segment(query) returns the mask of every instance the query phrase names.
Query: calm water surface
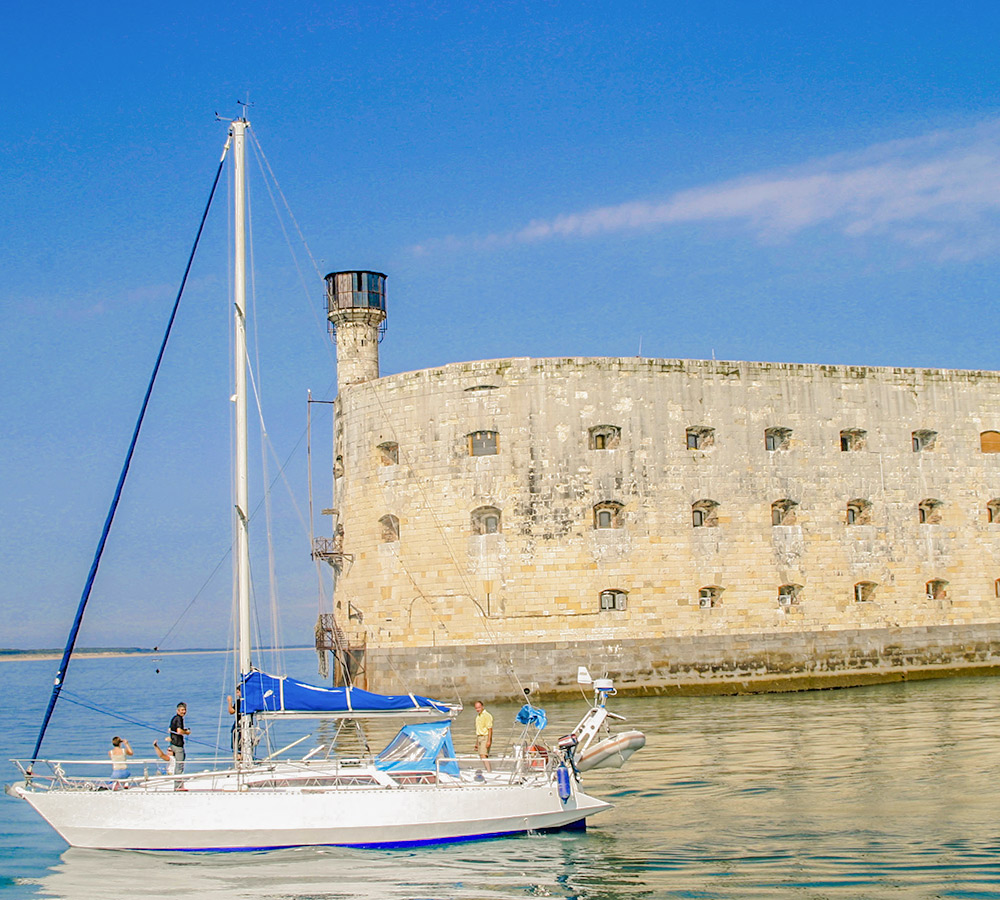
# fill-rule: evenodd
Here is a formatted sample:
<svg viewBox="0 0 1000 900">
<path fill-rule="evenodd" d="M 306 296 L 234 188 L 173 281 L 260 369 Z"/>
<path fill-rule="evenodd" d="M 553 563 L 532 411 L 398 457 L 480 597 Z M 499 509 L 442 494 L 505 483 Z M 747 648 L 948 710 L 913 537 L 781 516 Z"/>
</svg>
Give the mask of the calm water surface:
<svg viewBox="0 0 1000 900">
<path fill-rule="evenodd" d="M 810 693 L 751 697 L 616 700 L 613 708 L 648 735 L 648 745 L 621 771 L 589 774 L 587 789 L 616 803 L 613 812 L 595 818 L 586 834 L 538 835 L 408 851 L 362 851 L 319 848 L 244 854 L 164 854 L 70 850 L 24 803 L 0 796 L 0 898 L 244 897 L 249 898 L 617 898 L 1000 898 L 1000 679 L 962 679 Z M 135 720 L 161 726 L 149 731 L 72 703 L 61 703 L 44 749 L 49 753 L 103 755 L 112 734 L 126 735 L 142 756 L 167 725 L 177 699 L 189 702 L 188 724 L 205 743 L 228 743 L 228 718 L 220 708 L 228 668 L 224 655 L 200 654 L 164 658 L 79 660 L 71 672 L 70 688 L 93 706 L 116 708 Z M 0 759 L 29 754 L 56 662 L 0 662 L 7 701 L 0 714 Z M 548 704 L 550 739 L 570 730 L 584 710 L 583 702 Z M 289 674 L 315 679 L 311 653 L 288 655 Z M 461 752 L 472 750 L 472 716 L 464 712 L 455 727 Z M 516 707 L 492 705 L 500 736 Z"/>
</svg>

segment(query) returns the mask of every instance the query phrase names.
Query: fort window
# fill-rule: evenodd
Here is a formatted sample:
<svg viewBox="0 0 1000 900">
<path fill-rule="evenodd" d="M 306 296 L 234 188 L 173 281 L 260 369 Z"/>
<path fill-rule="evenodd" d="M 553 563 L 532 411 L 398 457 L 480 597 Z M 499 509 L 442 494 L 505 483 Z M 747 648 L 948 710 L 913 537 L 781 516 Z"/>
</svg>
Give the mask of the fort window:
<svg viewBox="0 0 1000 900">
<path fill-rule="evenodd" d="M 927 524 L 929 525 L 940 524 L 941 520 L 941 509 L 943 505 L 941 501 L 936 499 L 925 499 L 918 504 L 918 517 L 920 524 Z"/>
<path fill-rule="evenodd" d="M 798 604 L 802 585 L 792 584 L 784 584 L 779 587 L 778 592 L 778 607 L 785 609 Z"/>
<path fill-rule="evenodd" d="M 981 450 L 984 453 L 1000 453 L 1000 432 L 994 431 L 985 431 L 980 434 Z"/>
<path fill-rule="evenodd" d="M 914 452 L 930 451 L 934 449 L 936 441 L 937 433 L 933 431 L 925 430 L 912 431 L 912 447 Z"/>
<path fill-rule="evenodd" d="M 987 516 L 987 522 L 993 524 L 1000 523 L 1000 499 L 995 499 L 990 501 L 986 504 Z"/>
<path fill-rule="evenodd" d="M 627 592 L 621 590 L 609 589 L 601 592 L 599 600 L 601 611 L 612 610 L 626 610 Z"/>
<path fill-rule="evenodd" d="M 784 427 L 773 427 L 765 429 L 765 447 L 767 451 L 778 451 L 787 450 L 789 446 L 792 430 Z"/>
<path fill-rule="evenodd" d="M 706 450 L 714 446 L 714 438 L 715 430 L 707 426 L 693 426 L 686 429 L 686 445 L 688 449 Z"/>
<path fill-rule="evenodd" d="M 498 432 L 494 431 L 477 431 L 467 435 L 468 451 L 470 456 L 477 456 L 496 455 L 498 452 Z"/>
<path fill-rule="evenodd" d="M 385 515 L 379 519 L 379 523 L 381 530 L 381 540 L 385 543 L 399 541 L 399 521 L 397 517 L 393 515 Z"/>
<path fill-rule="evenodd" d="M 943 580 L 931 580 L 926 583 L 926 597 L 930 600 L 942 600 L 947 599 L 947 592 L 948 582 Z"/>
<path fill-rule="evenodd" d="M 703 499 L 695 502 L 692 506 L 692 527 L 714 527 L 718 525 L 717 510 L 719 505 L 716 501 L 708 499 Z"/>
<path fill-rule="evenodd" d="M 795 524 L 796 519 L 796 515 L 795 511 L 798 505 L 796 502 L 789 499 L 783 499 L 771 503 L 771 518 L 772 526 L 785 526 Z"/>
<path fill-rule="evenodd" d="M 699 589 L 699 608 L 711 608 L 717 605 L 721 602 L 721 594 L 724 589 L 719 586 L 713 585 L 703 587 Z"/>
<path fill-rule="evenodd" d="M 864 581 L 854 584 L 854 598 L 855 602 L 868 602 L 873 601 L 877 584 L 872 582 Z"/>
<path fill-rule="evenodd" d="M 622 504 L 608 501 L 600 503 L 594 506 L 594 529 L 616 529 L 622 527 Z"/>
<path fill-rule="evenodd" d="M 589 448 L 592 450 L 608 450 L 615 449 L 619 446 L 621 431 L 620 427 L 611 425 L 601 425 L 589 429 Z"/>
<path fill-rule="evenodd" d="M 871 504 L 869 501 L 859 498 L 848 501 L 847 509 L 846 521 L 848 525 L 866 525 L 871 523 Z"/>
<path fill-rule="evenodd" d="M 385 442 L 378 445 L 377 450 L 377 458 L 381 466 L 390 466 L 397 465 L 399 460 L 399 451 L 398 444 L 394 442 Z"/>
<path fill-rule="evenodd" d="M 846 452 L 864 450 L 866 443 L 866 432 L 861 429 L 853 428 L 840 431 L 840 439 L 841 451 Z"/>
<path fill-rule="evenodd" d="M 471 515 L 471 521 L 472 533 L 475 535 L 482 535 L 499 533 L 500 529 L 501 517 L 500 510 L 494 507 L 484 506 L 474 510 Z"/>
<path fill-rule="evenodd" d="M 1000 579 L 996 579 L 994 583 L 994 593 L 996 598 L 1000 599 Z"/>
</svg>

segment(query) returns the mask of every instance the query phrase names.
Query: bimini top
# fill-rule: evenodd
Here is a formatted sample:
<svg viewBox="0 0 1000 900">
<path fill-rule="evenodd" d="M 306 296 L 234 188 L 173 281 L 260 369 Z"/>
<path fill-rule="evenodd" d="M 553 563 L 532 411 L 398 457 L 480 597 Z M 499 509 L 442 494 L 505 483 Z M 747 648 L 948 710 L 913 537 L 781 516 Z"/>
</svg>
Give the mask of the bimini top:
<svg viewBox="0 0 1000 900">
<path fill-rule="evenodd" d="M 390 743 L 375 759 L 375 764 L 378 769 L 386 771 L 427 773 L 439 771 L 458 776 L 459 770 L 451 735 L 451 721 L 404 725 Z"/>
<path fill-rule="evenodd" d="M 330 715 L 343 717 L 373 715 L 411 714 L 454 715 L 461 708 L 413 694 L 401 695 L 383 695 L 369 692 L 356 687 L 340 687 L 330 688 L 311 685 L 291 678 L 274 676 L 259 672 L 252 672 L 242 681 L 242 712 L 253 714 L 259 713 L 309 716 Z"/>
</svg>

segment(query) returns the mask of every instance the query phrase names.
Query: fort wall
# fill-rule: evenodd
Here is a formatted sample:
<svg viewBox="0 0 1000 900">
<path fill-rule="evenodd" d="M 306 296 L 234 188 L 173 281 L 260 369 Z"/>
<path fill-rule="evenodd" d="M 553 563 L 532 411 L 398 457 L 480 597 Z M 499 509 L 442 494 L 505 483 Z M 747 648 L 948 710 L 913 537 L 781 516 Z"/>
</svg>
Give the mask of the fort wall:
<svg viewBox="0 0 1000 900">
<path fill-rule="evenodd" d="M 485 695 L 510 692 L 503 674 L 511 668 L 543 692 L 560 690 L 579 664 L 617 673 L 638 691 L 761 683 L 809 686 L 802 677 L 847 678 L 971 665 L 988 667 L 1000 662 L 1000 504 L 1000 390 L 1000 373 L 766 363 L 602 358 L 494 360 L 450 365 L 342 386 L 336 408 L 336 508 L 345 556 L 335 595 L 339 621 L 365 648 L 367 683 L 377 690 L 393 686 L 395 667 L 418 665 L 421 685 L 450 684 Z"/>
</svg>

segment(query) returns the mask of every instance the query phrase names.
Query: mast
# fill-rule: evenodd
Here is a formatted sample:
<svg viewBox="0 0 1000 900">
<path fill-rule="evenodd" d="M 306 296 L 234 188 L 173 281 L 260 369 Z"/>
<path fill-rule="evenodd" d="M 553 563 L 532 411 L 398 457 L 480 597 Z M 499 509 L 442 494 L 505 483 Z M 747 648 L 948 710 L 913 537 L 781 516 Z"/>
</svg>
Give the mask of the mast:
<svg viewBox="0 0 1000 900">
<path fill-rule="evenodd" d="M 251 671 L 251 629 L 248 515 L 249 511 L 248 478 L 246 304 L 246 269 L 245 138 L 249 122 L 243 117 L 232 121 L 230 132 L 233 138 L 234 162 L 234 388 L 235 416 L 235 488 L 234 539 L 236 558 L 235 571 L 238 626 L 237 645 L 240 684 Z M 241 701 L 237 700 L 240 762 L 249 763 L 253 759 L 252 724 L 249 716 L 240 715 Z"/>
</svg>

